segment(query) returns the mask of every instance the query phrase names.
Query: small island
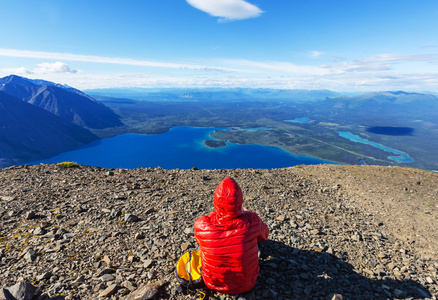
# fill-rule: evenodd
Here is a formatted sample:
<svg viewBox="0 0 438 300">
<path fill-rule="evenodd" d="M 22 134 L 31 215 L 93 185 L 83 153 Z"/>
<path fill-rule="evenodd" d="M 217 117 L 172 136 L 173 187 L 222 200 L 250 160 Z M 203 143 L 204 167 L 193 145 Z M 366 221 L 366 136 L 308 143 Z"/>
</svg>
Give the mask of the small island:
<svg viewBox="0 0 438 300">
<path fill-rule="evenodd" d="M 224 141 L 220 140 L 219 141 L 215 140 L 206 140 L 203 142 L 206 147 L 213 148 L 225 147 L 226 145 L 226 143 Z"/>
</svg>

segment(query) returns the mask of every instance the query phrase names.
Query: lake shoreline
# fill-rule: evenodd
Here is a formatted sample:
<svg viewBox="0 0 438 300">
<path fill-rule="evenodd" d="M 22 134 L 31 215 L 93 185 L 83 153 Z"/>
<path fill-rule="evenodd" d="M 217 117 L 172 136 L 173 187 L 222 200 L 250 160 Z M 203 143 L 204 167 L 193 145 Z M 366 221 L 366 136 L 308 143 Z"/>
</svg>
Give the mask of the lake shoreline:
<svg viewBox="0 0 438 300">
<path fill-rule="evenodd" d="M 184 126 L 172 127 L 166 134 L 148 135 L 127 133 L 110 138 L 99 140 L 98 144 L 92 146 L 88 145 L 75 150 L 62 153 L 47 159 L 30 162 L 27 164 L 52 163 L 58 163 L 64 161 L 72 161 L 79 164 L 109 168 L 116 168 L 161 167 L 165 169 L 189 169 L 195 167 L 202 169 L 218 169 L 227 168 L 231 169 L 242 168 L 254 168 L 271 169 L 288 167 L 305 164 L 309 165 L 325 163 L 331 164 L 335 163 L 310 156 L 295 155 L 280 147 L 255 144 L 241 144 L 227 143 L 222 140 L 213 140 L 211 134 L 217 130 L 229 130 L 225 128 L 200 128 Z"/>
</svg>

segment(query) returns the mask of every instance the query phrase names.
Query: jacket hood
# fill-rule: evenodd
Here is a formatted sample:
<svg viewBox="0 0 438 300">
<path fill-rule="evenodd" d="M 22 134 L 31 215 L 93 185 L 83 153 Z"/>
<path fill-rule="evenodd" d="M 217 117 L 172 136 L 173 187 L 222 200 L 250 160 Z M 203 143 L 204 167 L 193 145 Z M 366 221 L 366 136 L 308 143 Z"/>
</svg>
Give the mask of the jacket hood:
<svg viewBox="0 0 438 300">
<path fill-rule="evenodd" d="M 218 186 L 215 192 L 214 197 L 214 206 L 219 220 L 227 220 L 239 217 L 242 213 L 243 195 L 241 189 L 238 185 L 233 178 L 228 177 L 221 182 Z"/>
</svg>

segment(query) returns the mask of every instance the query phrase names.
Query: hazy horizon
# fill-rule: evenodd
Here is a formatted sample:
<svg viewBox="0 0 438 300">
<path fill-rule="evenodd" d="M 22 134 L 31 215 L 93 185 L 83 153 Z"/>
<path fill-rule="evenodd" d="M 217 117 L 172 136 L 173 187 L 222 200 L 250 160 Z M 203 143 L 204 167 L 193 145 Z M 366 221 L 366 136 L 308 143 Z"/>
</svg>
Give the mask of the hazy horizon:
<svg viewBox="0 0 438 300">
<path fill-rule="evenodd" d="M 158 88 L 200 88 L 211 87 L 236 88 L 309 89 L 313 90 L 326 89 L 339 92 L 397 91 L 438 93 L 438 38 L 435 31 L 438 26 L 438 2 L 431 0 L 420 1 L 400 0 L 327 1 L 323 0 L 301 1 L 231 0 L 227 1 L 207 0 L 176 0 L 146 1 L 134 0 L 123 4 L 116 0 L 72 1 L 45 0 L 25 6 L 21 1 L 5 0 L 0 7 L 2 14 L 0 21 L 2 44 L 0 48 L 0 78 L 12 74 L 34 79 L 42 79 L 69 85 L 81 90 L 88 89 L 123 87 Z"/>
</svg>

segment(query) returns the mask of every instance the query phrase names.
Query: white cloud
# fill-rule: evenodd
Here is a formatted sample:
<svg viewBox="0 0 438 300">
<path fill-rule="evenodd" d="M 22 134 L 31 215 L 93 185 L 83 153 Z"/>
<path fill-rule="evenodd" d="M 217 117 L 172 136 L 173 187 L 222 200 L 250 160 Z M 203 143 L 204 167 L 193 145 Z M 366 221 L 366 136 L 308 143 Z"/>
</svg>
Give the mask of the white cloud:
<svg viewBox="0 0 438 300">
<path fill-rule="evenodd" d="M 389 70 L 393 69 L 394 65 L 399 64 L 415 62 L 434 62 L 438 61 L 438 56 L 433 54 L 417 55 L 405 55 L 379 54 L 374 56 L 359 59 L 347 62 L 343 62 L 339 64 L 331 65 L 321 65 L 322 68 L 326 68 L 333 72 L 353 72 L 380 71 Z M 339 61 L 337 60 L 332 60 L 333 61 Z"/>
<path fill-rule="evenodd" d="M 279 72 L 295 74 L 320 75 L 328 73 L 328 71 L 318 66 L 298 65 L 287 62 L 272 61 L 266 62 L 255 61 L 242 59 L 238 59 L 234 60 L 223 60 L 222 63 L 224 63 L 239 67 L 241 71 L 253 73 L 261 73 L 265 74 L 267 71 L 271 71 L 277 74 Z"/>
<path fill-rule="evenodd" d="M 23 67 L 19 67 L 17 68 L 6 68 L 2 69 L 2 72 L 10 74 L 19 75 L 26 75 L 33 74 L 33 72 L 27 68 Z"/>
<path fill-rule="evenodd" d="M 336 62 L 345 61 L 348 59 L 341 57 L 332 57 L 330 60 Z"/>
<path fill-rule="evenodd" d="M 240 20 L 245 19 L 259 17 L 263 12 L 260 8 L 243 0 L 186 0 L 190 5 L 215 17 L 219 17 L 226 21 Z"/>
<path fill-rule="evenodd" d="M 50 63 L 48 62 L 44 62 L 36 65 L 38 66 L 32 70 L 31 70 L 25 67 L 11 68 L 7 68 L 1 69 L 2 72 L 10 74 L 21 75 L 41 74 L 60 73 L 79 73 L 80 71 L 72 69 L 66 64 L 61 62 Z"/>
<path fill-rule="evenodd" d="M 314 58 L 321 57 L 319 56 L 323 55 L 323 52 L 317 51 L 311 51 L 310 54 L 311 57 Z"/>
<path fill-rule="evenodd" d="M 85 72 L 73 74 L 69 73 L 31 74 L 25 77 L 36 79 L 42 79 L 71 86 L 80 89 L 127 87 L 170 88 L 180 87 L 185 88 L 197 87 L 250 88 L 308 89 L 327 89 L 337 91 L 363 92 L 384 90 L 427 91 L 438 92 L 438 73 L 397 73 L 392 70 L 383 71 L 353 72 L 333 72 L 327 69 L 320 69 L 325 73 L 319 74 L 310 72 L 306 73 L 291 73 L 273 71 L 240 73 L 212 73 L 196 72 L 189 75 L 180 72 L 140 73 L 128 73 L 124 72 L 112 73 L 108 72 L 102 73 L 95 73 Z M 0 78 L 9 74 L 1 74 Z"/>
<path fill-rule="evenodd" d="M 81 89 L 120 87 L 237 87 L 260 88 L 277 88 L 328 89 L 340 91 L 373 91 L 384 90 L 429 91 L 438 92 L 438 72 L 430 63 L 438 62 L 438 57 L 432 54 L 428 55 L 402 55 L 381 54 L 365 57 L 359 57 L 353 60 L 344 58 L 327 59 L 324 65 L 298 64 L 286 61 L 259 61 L 243 59 L 224 59 L 192 60 L 188 63 L 152 61 L 71 54 L 4 49 L 0 49 L 0 56 L 37 59 L 44 62 L 35 66 L 24 64 L 22 68 L 0 69 L 0 77 L 6 76 L 12 73 L 35 79 L 43 79 L 72 86 Z M 105 67 L 105 73 L 97 73 L 98 66 L 90 63 L 113 64 L 122 66 L 111 68 Z M 65 63 L 71 61 L 88 63 L 81 65 L 81 71 L 77 71 Z M 144 68 L 130 68 L 125 66 L 135 66 Z"/>
<path fill-rule="evenodd" d="M 203 65 L 193 64 L 187 64 L 146 60 L 129 59 L 125 58 L 108 57 L 85 55 L 66 53 L 21 50 L 13 49 L 6 49 L 0 48 L 0 56 L 26 58 L 32 58 L 54 60 L 74 61 L 96 63 L 111 64 L 135 66 L 177 69 L 205 70 L 205 68 L 218 69 L 225 71 L 233 71 L 233 69 L 226 69 Z"/>
<path fill-rule="evenodd" d="M 67 64 L 61 62 L 57 62 L 53 63 L 44 62 L 44 63 L 37 64 L 38 68 L 34 69 L 33 73 L 39 74 L 56 73 L 77 73 L 80 71 L 71 69 Z"/>
<path fill-rule="evenodd" d="M 434 54 L 414 55 L 406 55 L 404 56 L 388 54 L 380 54 L 372 57 L 364 58 L 357 61 L 366 63 L 379 62 L 407 62 L 432 61 L 436 61 L 438 60 L 438 56 Z"/>
<path fill-rule="evenodd" d="M 372 71 L 387 70 L 391 69 L 392 65 L 388 64 L 380 64 L 362 63 L 358 61 L 353 61 L 351 62 L 345 62 L 340 64 L 334 65 L 322 65 L 319 67 L 323 68 L 328 69 L 333 72 L 340 72 L 367 71 Z"/>
</svg>

